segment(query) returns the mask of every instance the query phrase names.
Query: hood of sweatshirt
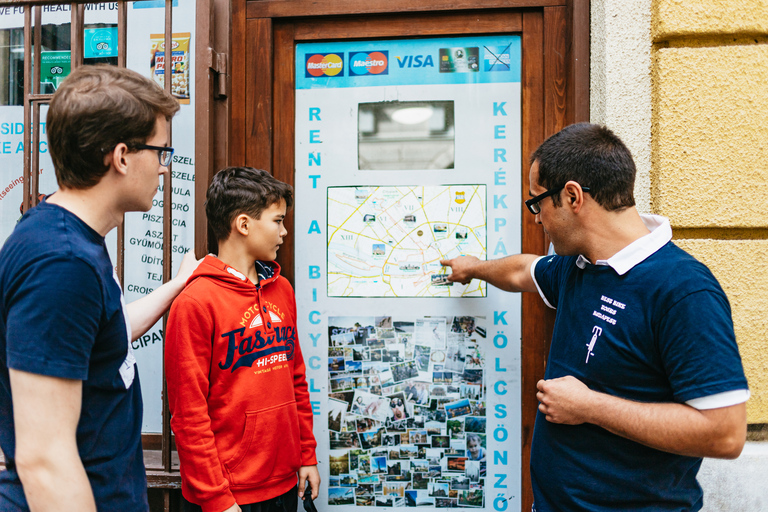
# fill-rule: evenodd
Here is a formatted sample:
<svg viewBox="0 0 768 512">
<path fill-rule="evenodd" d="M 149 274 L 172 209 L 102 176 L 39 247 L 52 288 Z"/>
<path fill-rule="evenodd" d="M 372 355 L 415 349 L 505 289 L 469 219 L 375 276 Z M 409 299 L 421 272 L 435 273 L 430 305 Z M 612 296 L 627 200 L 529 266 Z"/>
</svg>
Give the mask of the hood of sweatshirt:
<svg viewBox="0 0 768 512">
<path fill-rule="evenodd" d="M 240 291 L 243 293 L 252 294 L 254 285 L 247 277 L 237 270 L 231 267 L 216 257 L 211 254 L 207 255 L 188 279 L 186 285 L 188 286 L 198 279 L 203 278 L 212 278 L 216 280 L 219 285 L 234 291 Z M 262 288 L 276 281 L 280 275 L 280 266 L 274 261 L 268 262 L 260 261 L 256 261 L 255 264 L 259 277 L 259 283 L 255 285 L 258 288 Z"/>
</svg>

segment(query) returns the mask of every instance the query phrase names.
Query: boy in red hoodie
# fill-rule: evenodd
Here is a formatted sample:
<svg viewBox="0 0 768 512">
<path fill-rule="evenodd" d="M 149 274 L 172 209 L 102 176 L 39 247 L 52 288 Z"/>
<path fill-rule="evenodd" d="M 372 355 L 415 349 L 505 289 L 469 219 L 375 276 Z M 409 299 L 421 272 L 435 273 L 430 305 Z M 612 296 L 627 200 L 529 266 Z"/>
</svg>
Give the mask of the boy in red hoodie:
<svg viewBox="0 0 768 512">
<path fill-rule="evenodd" d="M 220 512 L 295 512 L 308 481 L 313 499 L 318 495 L 319 480 L 305 367 L 296 331 L 296 308 L 294 292 L 274 259 L 286 233 L 283 223 L 287 208 L 292 206 L 292 188 L 264 171 L 233 166 L 216 173 L 207 192 L 206 213 L 210 229 L 218 241 L 218 257 L 208 254 L 187 282 L 187 286 L 173 304 L 168 318 L 165 358 L 169 404 L 179 457 L 185 511 Z"/>
</svg>

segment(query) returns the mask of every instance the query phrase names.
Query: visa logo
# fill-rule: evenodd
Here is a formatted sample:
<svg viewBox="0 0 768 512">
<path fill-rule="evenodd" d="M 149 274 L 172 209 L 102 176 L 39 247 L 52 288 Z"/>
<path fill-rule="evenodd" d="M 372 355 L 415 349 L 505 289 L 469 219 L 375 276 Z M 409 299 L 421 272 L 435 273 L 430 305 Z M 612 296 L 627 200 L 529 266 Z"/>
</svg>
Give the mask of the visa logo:
<svg viewBox="0 0 768 512">
<path fill-rule="evenodd" d="M 420 55 L 412 56 L 414 55 L 410 55 L 403 57 L 398 56 L 396 57 L 399 67 L 400 68 L 405 68 L 434 67 L 434 63 L 431 55 L 425 55 L 427 56 Z"/>
</svg>

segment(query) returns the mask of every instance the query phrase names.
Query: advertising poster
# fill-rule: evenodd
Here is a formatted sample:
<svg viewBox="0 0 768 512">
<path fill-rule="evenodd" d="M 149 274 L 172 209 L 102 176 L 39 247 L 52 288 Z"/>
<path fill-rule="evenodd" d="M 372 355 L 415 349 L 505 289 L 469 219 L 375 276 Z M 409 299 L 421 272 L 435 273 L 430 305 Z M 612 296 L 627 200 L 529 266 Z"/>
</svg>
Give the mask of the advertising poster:
<svg viewBox="0 0 768 512">
<path fill-rule="evenodd" d="M 520 508 L 520 298 L 475 280 L 467 285 L 447 282 L 441 260 L 468 254 L 486 260 L 520 252 L 520 37 L 498 36 L 298 44 L 296 51 L 296 126 L 295 279 L 301 343 L 307 367 L 323 487 L 317 509 L 345 511 L 369 506 L 374 509 L 410 507 L 515 510 Z"/>
<path fill-rule="evenodd" d="M 195 64 L 191 50 L 194 46 L 195 2 L 184 2 L 180 7 L 173 4 L 173 93 L 182 105 L 172 122 L 174 154 L 172 168 L 172 269 L 175 273 L 184 254 L 194 247 L 194 79 Z M 10 234 L 21 215 L 24 147 L 23 99 L 9 105 L 10 90 L 20 86 L 18 80 L 23 74 L 23 40 L 19 39 L 21 45 L 11 49 L 10 56 L 21 55 L 2 68 L 6 94 L 0 104 L 0 240 L 4 241 Z M 123 283 L 126 301 L 130 302 L 150 293 L 162 284 L 163 264 L 163 197 L 164 181 L 162 177 L 151 211 L 127 213 L 124 245 L 125 273 Z M 157 46 L 164 29 L 164 2 L 129 2 L 127 21 L 127 67 L 159 82 L 158 73 L 164 67 L 164 49 Z M 132 343 L 141 379 L 144 408 L 142 432 L 162 432 L 162 321 Z M 84 22 L 84 63 L 116 62 L 117 2 L 86 3 Z M 43 46 L 41 92 L 53 93 L 61 80 L 70 73 L 70 51 Z M 46 119 L 47 107 L 42 105 L 40 131 L 40 193 L 50 194 L 56 191 L 57 185 L 47 146 Z M 42 6 L 42 22 L 46 32 L 64 32 L 68 43 L 71 18 L 70 4 Z M 24 25 L 24 9 L 18 6 L 0 6 L 0 31 L 7 31 L 12 42 Z M 107 236 L 107 244 L 114 263 L 117 254 L 116 229 Z"/>
</svg>

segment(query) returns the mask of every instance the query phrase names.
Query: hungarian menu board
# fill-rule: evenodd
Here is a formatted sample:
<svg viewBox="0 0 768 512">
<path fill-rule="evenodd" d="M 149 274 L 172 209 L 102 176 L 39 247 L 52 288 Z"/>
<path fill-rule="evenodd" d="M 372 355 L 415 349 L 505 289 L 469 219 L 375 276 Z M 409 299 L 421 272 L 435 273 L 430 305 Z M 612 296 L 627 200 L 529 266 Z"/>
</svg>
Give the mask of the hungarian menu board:
<svg viewBox="0 0 768 512">
<path fill-rule="evenodd" d="M 452 270 L 440 263 L 463 255 L 485 260 L 520 252 L 521 203 L 520 37 L 496 36 L 304 43 L 295 46 L 295 283 L 300 340 L 306 364 L 320 472 L 323 482 L 317 509 L 343 512 L 361 507 L 386 508 L 412 507 L 511 510 L 520 508 L 520 298 L 475 279 L 466 284 L 446 280 Z"/>
</svg>

